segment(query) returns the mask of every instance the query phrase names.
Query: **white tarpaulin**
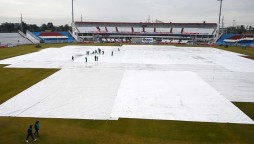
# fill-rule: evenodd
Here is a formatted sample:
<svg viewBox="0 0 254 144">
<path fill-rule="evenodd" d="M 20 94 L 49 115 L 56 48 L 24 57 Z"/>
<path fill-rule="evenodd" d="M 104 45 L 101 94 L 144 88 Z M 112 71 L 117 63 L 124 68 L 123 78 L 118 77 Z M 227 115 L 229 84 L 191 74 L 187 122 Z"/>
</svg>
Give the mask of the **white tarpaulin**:
<svg viewBox="0 0 254 144">
<path fill-rule="evenodd" d="M 118 92 L 117 98 L 114 105 L 111 117 L 157 119 L 171 120 L 194 121 L 217 122 L 248 123 L 252 123 L 254 122 L 224 97 L 218 93 L 215 89 L 205 82 L 198 76 L 191 72 L 185 72 L 173 71 L 169 72 L 161 71 L 126 71 Z"/>
<path fill-rule="evenodd" d="M 229 101 L 240 102 L 254 102 L 254 91 L 253 87 L 254 83 L 254 61 L 242 57 L 242 55 L 213 48 L 176 47 L 172 46 L 130 46 L 116 47 L 80 46 L 68 46 L 61 48 L 52 48 L 41 50 L 41 51 L 0 61 L 0 64 L 11 64 L 6 68 L 60 68 L 61 70 L 9 100 L 0 106 L 0 116 L 36 117 L 61 118 L 93 119 L 117 119 L 118 117 L 174 120 L 237 123 L 252 123 L 254 122 Z M 90 54 L 99 49 L 103 50 L 105 54 Z M 95 61 L 95 56 L 98 56 L 98 61 Z M 84 62 L 86 57 L 89 62 Z M 88 50 L 91 53 L 87 55 Z"/>
</svg>

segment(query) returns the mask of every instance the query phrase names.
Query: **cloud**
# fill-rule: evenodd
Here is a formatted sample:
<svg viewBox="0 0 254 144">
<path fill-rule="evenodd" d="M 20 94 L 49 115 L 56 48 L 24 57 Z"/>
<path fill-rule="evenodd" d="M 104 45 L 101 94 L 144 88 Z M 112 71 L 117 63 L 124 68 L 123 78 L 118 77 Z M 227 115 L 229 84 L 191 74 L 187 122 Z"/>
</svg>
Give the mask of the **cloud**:
<svg viewBox="0 0 254 144">
<path fill-rule="evenodd" d="M 153 20 L 158 19 L 167 22 L 200 22 L 204 21 L 211 22 L 218 22 L 219 6 L 220 3 L 216 0 L 91 0 L 75 0 L 74 4 L 75 10 L 75 20 L 80 20 L 81 15 L 83 15 L 83 20 L 90 21 L 114 21 L 141 22 L 147 21 L 149 14 Z M 18 22 L 17 19 L 20 16 L 21 12 L 29 23 L 38 23 L 36 24 L 46 23 L 50 20 L 54 23 L 62 24 L 71 23 L 71 0 L 5 0 L 1 0 L 0 11 L 0 22 L 4 22 L 8 19 L 9 20 L 13 19 L 13 21 Z M 230 24 L 234 19 L 240 24 L 254 25 L 254 19 L 252 19 L 254 12 L 253 6 L 254 2 L 253 0 L 225 0 L 223 3 L 223 9 L 222 13 L 225 17 L 226 23 Z"/>
</svg>

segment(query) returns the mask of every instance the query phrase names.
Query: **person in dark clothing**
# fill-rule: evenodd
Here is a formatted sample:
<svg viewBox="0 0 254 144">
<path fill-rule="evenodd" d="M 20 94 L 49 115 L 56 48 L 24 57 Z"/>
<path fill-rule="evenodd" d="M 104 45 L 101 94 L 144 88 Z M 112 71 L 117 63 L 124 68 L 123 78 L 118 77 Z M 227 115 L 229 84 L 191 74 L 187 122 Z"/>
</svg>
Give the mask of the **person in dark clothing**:
<svg viewBox="0 0 254 144">
<path fill-rule="evenodd" d="M 85 57 L 85 62 L 87 62 L 87 57 Z"/>
<path fill-rule="evenodd" d="M 104 55 L 104 51 L 102 51 L 102 55 Z"/>
<path fill-rule="evenodd" d="M 113 52 L 112 50 L 111 56 L 113 56 Z"/>
<path fill-rule="evenodd" d="M 30 125 L 27 131 L 26 143 L 27 141 L 28 143 L 28 138 L 31 136 L 34 141 L 38 140 L 33 137 L 32 129 L 32 125 Z"/>
<path fill-rule="evenodd" d="M 95 61 L 97 61 L 97 56 L 95 56 Z"/>
<path fill-rule="evenodd" d="M 74 61 L 74 56 L 72 56 L 72 61 Z"/>
<path fill-rule="evenodd" d="M 98 50 L 99 54 L 101 54 L 101 49 L 99 47 Z"/>
<path fill-rule="evenodd" d="M 98 55 L 96 58 L 96 61 L 98 61 Z"/>
<path fill-rule="evenodd" d="M 40 128 L 39 121 L 36 121 L 36 123 L 34 125 L 35 130 L 34 135 L 37 135 L 39 138 L 39 130 Z"/>
</svg>

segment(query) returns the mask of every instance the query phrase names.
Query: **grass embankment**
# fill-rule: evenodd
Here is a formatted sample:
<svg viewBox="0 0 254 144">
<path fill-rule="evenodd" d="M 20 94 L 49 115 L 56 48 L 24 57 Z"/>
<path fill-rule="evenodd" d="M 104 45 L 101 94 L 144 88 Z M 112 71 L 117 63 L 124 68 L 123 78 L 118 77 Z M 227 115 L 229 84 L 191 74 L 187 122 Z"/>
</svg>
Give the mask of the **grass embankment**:
<svg viewBox="0 0 254 144">
<path fill-rule="evenodd" d="M 166 121 L 156 120 L 121 119 L 118 121 L 103 121 L 81 120 L 53 119 L 39 119 L 41 124 L 40 138 L 38 138 L 38 143 L 47 144 L 83 144 L 87 143 L 92 144 L 112 144 L 116 143 L 127 144 L 141 144 L 154 143 L 158 144 L 167 143 L 177 143 L 181 144 L 188 143 L 194 144 L 195 143 L 247 143 L 251 144 L 254 143 L 254 125 L 232 124 L 205 123 L 195 122 Z M 42 69 L 4 69 L 2 64 L 0 66 L 0 103 L 1 103 L 12 97 L 31 86 L 58 70 Z M 26 135 L 26 131 L 29 124 L 33 124 L 37 119 L 33 118 L 12 118 L 0 117 L 0 143 L 16 144 L 17 143 L 24 143 Z M 240 108 L 254 120 L 254 103 L 234 103 Z M 8 52 L 9 56 L 30 51 L 30 48 L 23 48 L 26 50 L 18 52 Z M 0 56 L 2 56 L 1 50 L 0 52 Z M 56 47 L 51 45 L 50 47 Z"/>
</svg>

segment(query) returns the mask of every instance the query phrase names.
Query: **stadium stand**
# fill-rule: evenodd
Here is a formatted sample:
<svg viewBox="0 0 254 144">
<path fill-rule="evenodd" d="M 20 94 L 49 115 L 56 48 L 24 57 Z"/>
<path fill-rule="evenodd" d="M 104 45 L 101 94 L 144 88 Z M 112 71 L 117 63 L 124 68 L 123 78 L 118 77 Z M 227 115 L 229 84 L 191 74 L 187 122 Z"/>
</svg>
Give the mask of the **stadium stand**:
<svg viewBox="0 0 254 144">
<path fill-rule="evenodd" d="M 156 28 L 156 32 L 161 33 L 170 33 L 170 28 Z"/>
<path fill-rule="evenodd" d="M 35 38 L 40 40 L 40 42 L 45 43 L 70 43 L 75 42 L 75 40 L 69 32 L 32 32 L 32 34 L 38 38 Z"/>
<path fill-rule="evenodd" d="M 106 27 L 99 27 L 97 29 L 99 28 L 99 32 L 102 33 L 107 33 L 107 31 Z"/>
<path fill-rule="evenodd" d="M 33 44 L 37 44 L 40 43 L 40 39 L 38 38 L 29 31 L 26 32 L 26 37 L 31 41 L 32 41 Z"/>
<path fill-rule="evenodd" d="M 87 33 L 85 32 L 90 33 L 98 33 L 98 29 L 95 27 L 78 27 L 78 30 L 81 32 Z"/>
<path fill-rule="evenodd" d="M 172 40 L 171 43 L 173 43 L 178 44 L 180 40 Z"/>
<path fill-rule="evenodd" d="M 253 47 L 254 45 L 254 35 L 248 35 L 250 34 L 245 35 L 241 34 L 224 34 L 216 41 L 217 45 L 227 45 L 242 46 L 249 46 Z"/>
<path fill-rule="evenodd" d="M 119 27 L 118 30 L 119 32 L 126 33 L 132 33 L 132 28 L 130 27 Z"/>
<path fill-rule="evenodd" d="M 180 40 L 180 43 L 183 44 L 187 44 L 189 40 Z"/>
<path fill-rule="evenodd" d="M 182 34 L 182 28 L 174 28 L 172 31 L 173 34 Z"/>
<path fill-rule="evenodd" d="M 27 38 L 23 36 L 19 33 L 0 33 L 0 45 L 14 46 L 19 45 L 28 44 L 32 44 L 32 42 L 27 39 Z"/>
<path fill-rule="evenodd" d="M 224 42 L 237 42 L 241 40 L 244 36 L 245 35 L 235 35 L 227 39 L 224 39 Z"/>
<path fill-rule="evenodd" d="M 161 43 L 163 39 L 169 39 L 175 43 L 179 43 L 184 42 L 185 44 L 187 40 L 195 40 L 198 42 L 209 42 L 214 41 L 214 33 L 217 27 L 217 23 L 147 23 L 117 22 L 75 22 L 75 26 L 78 30 L 74 32 L 74 37 L 81 42 L 134 42 L 136 43 L 141 40 L 136 41 L 136 38 L 153 38 L 156 43 Z M 206 30 L 209 29 L 209 31 Z"/>
<path fill-rule="evenodd" d="M 116 33 L 117 32 L 115 27 L 107 27 L 108 33 Z"/>
<path fill-rule="evenodd" d="M 137 27 L 134 28 L 134 33 L 142 33 L 143 32 L 143 28 Z"/>
<path fill-rule="evenodd" d="M 62 34 L 66 36 L 67 36 L 69 44 L 70 43 L 75 42 L 75 40 L 72 35 L 68 32 L 59 32 Z"/>
<path fill-rule="evenodd" d="M 160 42 L 162 43 L 166 43 L 164 44 L 171 43 L 172 40 L 167 39 L 164 39 Z"/>
</svg>

